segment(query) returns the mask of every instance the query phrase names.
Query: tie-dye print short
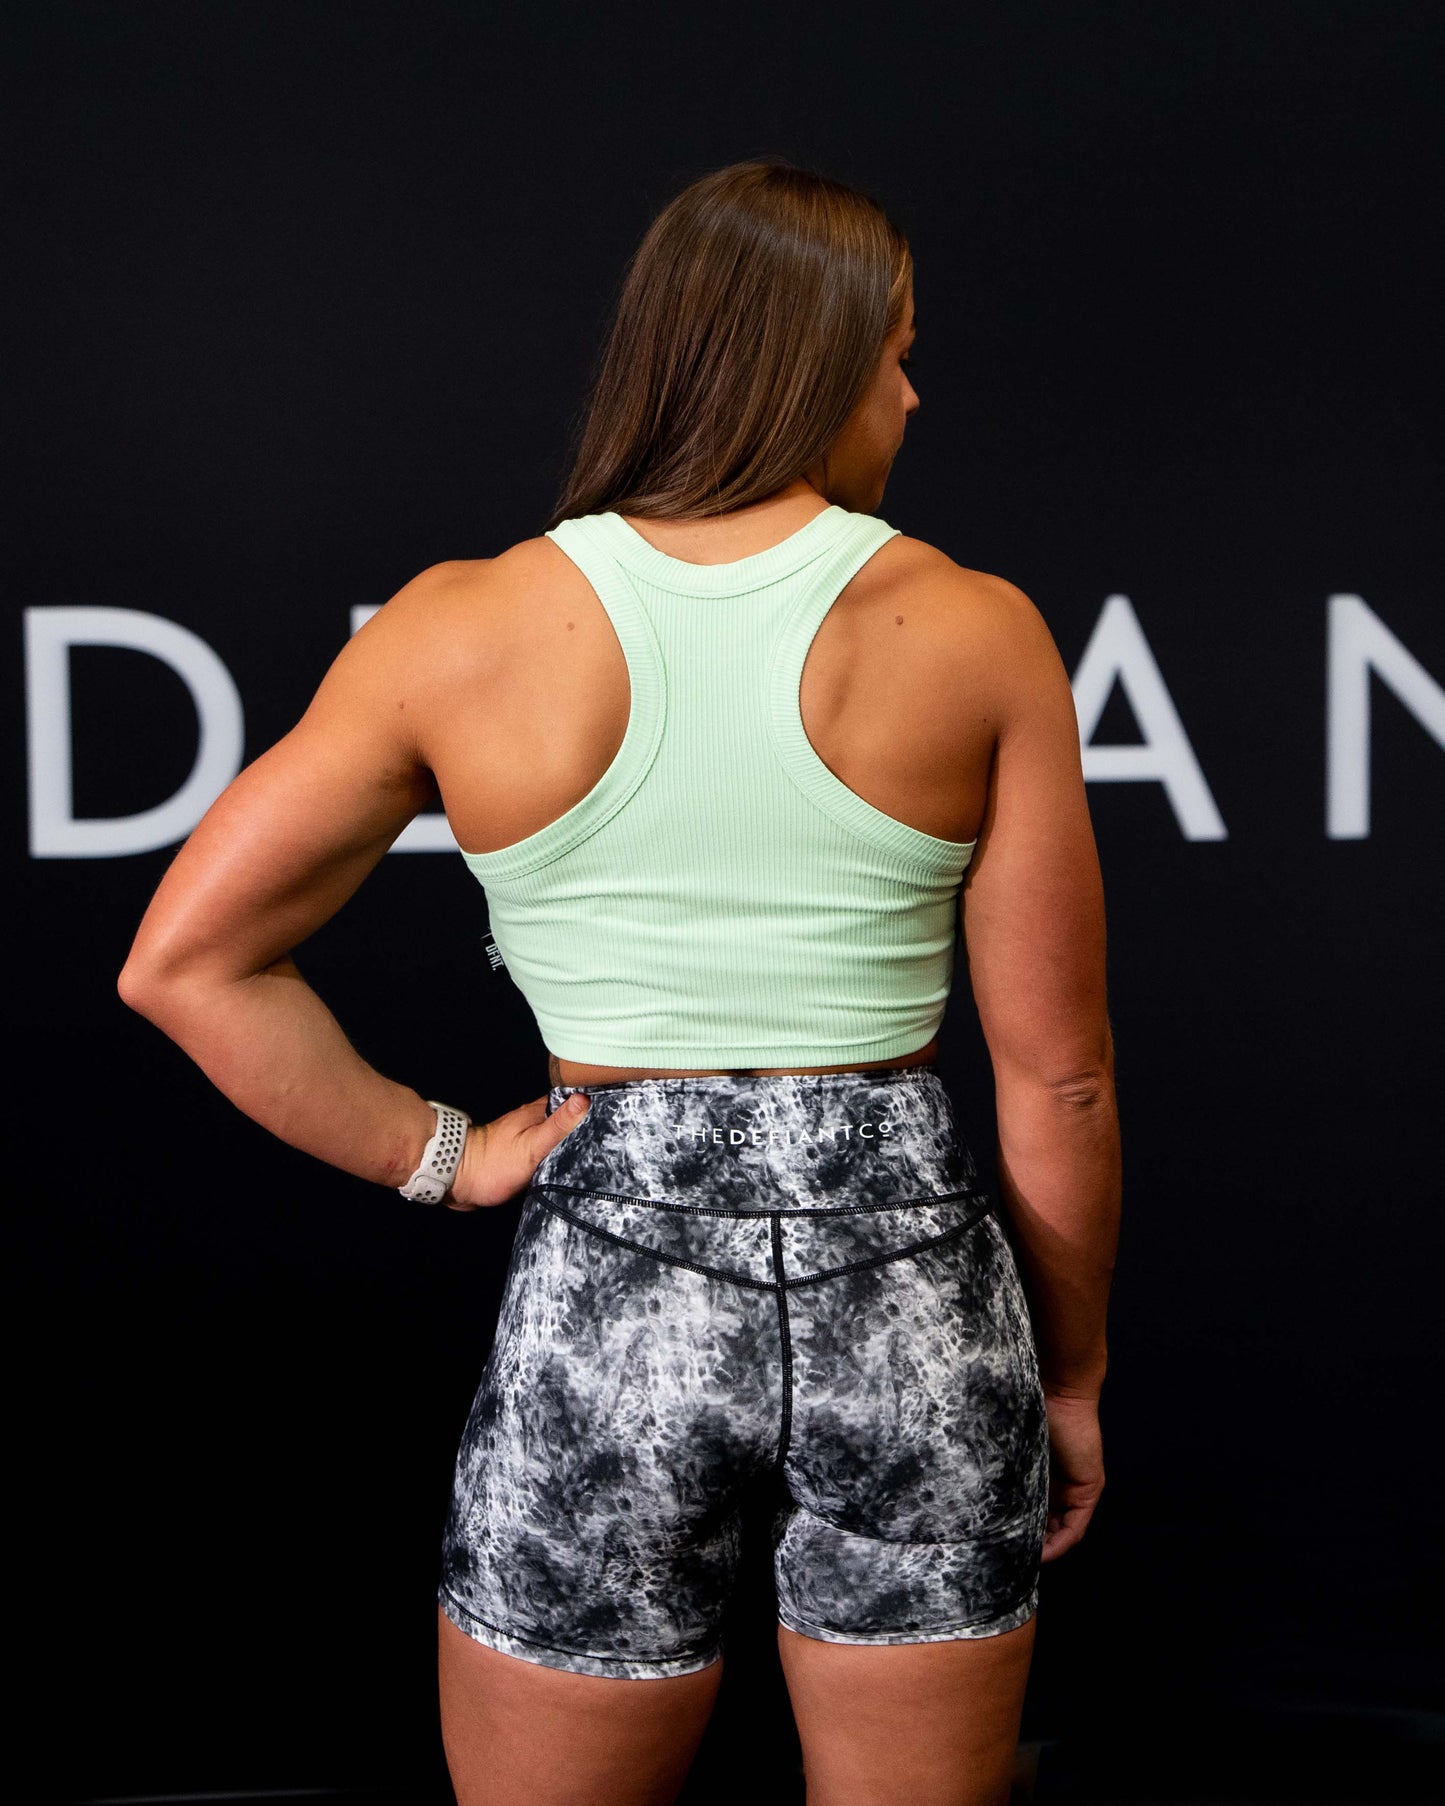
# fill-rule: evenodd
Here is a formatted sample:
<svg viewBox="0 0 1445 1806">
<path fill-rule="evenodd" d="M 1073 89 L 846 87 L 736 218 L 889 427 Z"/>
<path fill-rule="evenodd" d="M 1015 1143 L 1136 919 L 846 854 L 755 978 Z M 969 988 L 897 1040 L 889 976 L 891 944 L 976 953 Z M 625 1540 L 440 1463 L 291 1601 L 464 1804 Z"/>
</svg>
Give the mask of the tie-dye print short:
<svg viewBox="0 0 1445 1806">
<path fill-rule="evenodd" d="M 604 1677 L 662 1678 L 703 1669 L 722 1653 L 720 1622 L 740 1552 L 740 1503 L 749 1487 L 766 1487 L 780 1622 L 823 1641 L 877 1646 L 990 1636 L 1021 1625 L 1034 1613 L 1049 1482 L 1047 1424 L 1030 1317 L 1012 1251 L 933 1067 L 815 1075 L 677 1077 L 551 1089 L 548 1115 L 576 1088 L 592 1098 L 588 1114 L 537 1167 L 516 1232 L 494 1343 L 462 1440 L 443 1549 L 441 1607 L 476 1641 L 542 1665 Z"/>
</svg>

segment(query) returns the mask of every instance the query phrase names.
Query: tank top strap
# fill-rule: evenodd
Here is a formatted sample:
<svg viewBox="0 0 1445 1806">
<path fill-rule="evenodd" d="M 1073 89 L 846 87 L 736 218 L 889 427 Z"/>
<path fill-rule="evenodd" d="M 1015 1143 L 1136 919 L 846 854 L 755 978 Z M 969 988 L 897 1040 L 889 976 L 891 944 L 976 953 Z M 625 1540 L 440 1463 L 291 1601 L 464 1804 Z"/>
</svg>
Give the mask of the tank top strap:
<svg viewBox="0 0 1445 1806">
<path fill-rule="evenodd" d="M 627 573 L 597 531 L 594 517 L 576 517 L 564 520 L 546 534 L 582 572 L 597 595 L 619 639 L 628 668 L 632 702 L 627 733 L 654 748 L 662 732 L 667 687 L 664 661 L 655 629 Z"/>
<path fill-rule="evenodd" d="M 655 631 L 626 574 L 589 527 L 588 516 L 563 520 L 546 534 L 585 576 L 606 612 L 621 645 L 628 672 L 630 691 L 629 717 L 624 737 L 615 757 L 593 789 L 558 818 L 525 839 L 487 854 L 463 854 L 475 875 L 483 881 L 514 878 L 557 859 L 590 836 L 625 805 L 645 777 L 656 756 L 663 735 L 667 706 L 666 668 Z"/>
<path fill-rule="evenodd" d="M 938 875 L 963 873 L 975 843 L 954 841 L 929 834 L 882 812 L 843 783 L 818 755 L 807 736 L 799 705 L 802 672 L 814 637 L 842 590 L 874 553 L 900 530 L 874 516 L 854 513 L 834 546 L 809 574 L 809 580 L 786 613 L 773 642 L 767 677 L 767 710 L 774 748 L 782 767 L 807 798 L 839 824 L 908 864 Z"/>
</svg>

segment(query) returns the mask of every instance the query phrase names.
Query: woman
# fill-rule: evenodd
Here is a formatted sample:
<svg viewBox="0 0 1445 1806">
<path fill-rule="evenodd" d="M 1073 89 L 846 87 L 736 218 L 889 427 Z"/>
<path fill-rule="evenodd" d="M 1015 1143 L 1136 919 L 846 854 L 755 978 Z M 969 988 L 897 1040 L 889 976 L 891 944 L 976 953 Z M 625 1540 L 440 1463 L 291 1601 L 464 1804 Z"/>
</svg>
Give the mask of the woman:
<svg viewBox="0 0 1445 1806">
<path fill-rule="evenodd" d="M 1038 1567 L 1079 1542 L 1104 1484 L 1097 1413 L 1120 1184 L 1100 886 L 1069 684 L 1042 618 L 1019 589 L 904 536 L 874 514 L 911 411 L 912 263 L 906 239 L 864 194 L 781 162 L 749 161 L 698 180 L 659 214 L 630 265 L 569 485 L 547 531 L 490 559 L 443 563 L 416 576 L 347 644 L 299 724 L 220 796 L 161 882 L 120 981 L 121 995 L 173 1037 L 241 1109 L 287 1141 L 358 1176 L 469 1211 L 525 1196 L 492 1353 L 462 1443 L 443 1554 L 439 1634 L 444 1737 L 459 1802 L 668 1802 L 686 1775 L 722 1678 L 720 1634 L 745 1496 L 770 1501 L 782 1666 L 799 1726 L 811 1805 L 1006 1799 L 1035 1627 Z M 549 1047 L 549 1092 L 488 1122 L 433 1103 L 363 1063 L 289 954 L 347 900 L 412 817 L 439 797 L 487 897 L 492 930 Z M 972 987 L 996 1075 L 1000 1197 L 987 1198 L 933 1063 L 961 919 Z"/>
</svg>

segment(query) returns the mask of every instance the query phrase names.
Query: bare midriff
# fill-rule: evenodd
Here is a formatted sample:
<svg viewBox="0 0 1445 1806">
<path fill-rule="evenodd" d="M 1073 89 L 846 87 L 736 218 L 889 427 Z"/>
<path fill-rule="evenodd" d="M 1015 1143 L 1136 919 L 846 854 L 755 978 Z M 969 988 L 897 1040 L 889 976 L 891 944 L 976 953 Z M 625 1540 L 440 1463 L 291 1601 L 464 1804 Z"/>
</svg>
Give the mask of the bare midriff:
<svg viewBox="0 0 1445 1806">
<path fill-rule="evenodd" d="M 553 1086 L 576 1087 L 618 1083 L 642 1079 L 711 1076 L 730 1076 L 749 1077 L 822 1074 L 887 1070 L 930 1064 L 936 1059 L 938 1040 L 936 1036 L 924 1046 L 905 1055 L 878 1061 L 806 1068 L 702 1069 L 676 1069 L 620 1068 L 569 1061 L 548 1053 L 549 1080 Z"/>
</svg>

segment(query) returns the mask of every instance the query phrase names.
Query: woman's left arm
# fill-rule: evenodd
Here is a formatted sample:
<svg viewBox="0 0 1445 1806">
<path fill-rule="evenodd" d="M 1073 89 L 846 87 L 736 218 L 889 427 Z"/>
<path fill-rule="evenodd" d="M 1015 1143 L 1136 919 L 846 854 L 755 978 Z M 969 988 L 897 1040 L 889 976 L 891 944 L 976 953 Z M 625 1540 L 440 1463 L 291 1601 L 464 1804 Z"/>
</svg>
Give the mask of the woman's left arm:
<svg viewBox="0 0 1445 1806">
<path fill-rule="evenodd" d="M 435 1115 L 421 1094 L 380 1074 L 359 1056 L 328 1007 L 300 975 L 290 953 L 349 899 L 405 826 L 437 793 L 414 730 L 436 701 L 427 649 L 444 635 L 456 604 L 457 567 L 444 564 L 425 570 L 365 624 L 338 655 L 297 727 L 238 775 L 213 805 L 171 864 L 142 921 L 118 983 L 120 997 L 180 1045 L 225 1095 L 249 1116 L 289 1144 L 362 1178 L 397 1187 L 410 1177 L 435 1126 Z"/>
</svg>

